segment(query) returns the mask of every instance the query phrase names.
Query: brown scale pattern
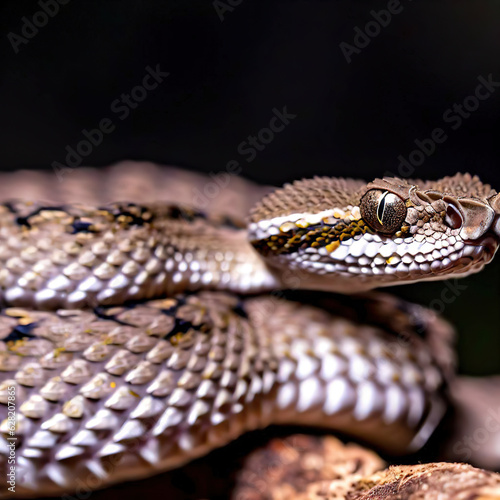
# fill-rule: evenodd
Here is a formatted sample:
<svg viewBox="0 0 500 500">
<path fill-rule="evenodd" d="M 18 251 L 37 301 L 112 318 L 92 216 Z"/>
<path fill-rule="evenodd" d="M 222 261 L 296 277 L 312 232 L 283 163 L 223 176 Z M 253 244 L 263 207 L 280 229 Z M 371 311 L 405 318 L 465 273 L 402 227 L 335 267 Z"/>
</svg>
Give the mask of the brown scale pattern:
<svg viewBox="0 0 500 500">
<path fill-rule="evenodd" d="M 234 311 L 238 304 L 236 297 L 208 294 L 153 302 L 131 308 L 122 307 L 103 309 L 100 315 L 78 310 L 49 313 L 10 308 L 0 320 L 5 341 L 0 343 L 0 407 L 1 431 L 7 437 L 9 428 L 6 418 L 7 388 L 15 385 L 18 417 L 16 433 L 20 440 L 17 446 L 17 492 L 38 491 L 47 494 L 62 490 L 78 481 L 91 482 L 95 488 L 127 477 L 145 475 L 201 454 L 208 448 L 224 443 L 243 430 L 265 422 L 265 409 L 260 407 L 262 390 L 252 391 L 250 384 L 277 370 L 265 345 L 260 345 L 258 336 L 250 335 L 244 319 Z M 1 467 L 2 478 L 6 478 L 5 441 L 2 437 Z M 16 327 L 29 327 L 29 337 L 11 332 Z M 244 404 L 253 408 L 241 413 Z M 18 340 L 8 340 L 10 336 L 22 337 Z M 119 463 L 119 470 L 112 470 Z"/>
<path fill-rule="evenodd" d="M 338 207 L 345 207 L 358 204 L 361 192 L 366 183 L 363 181 L 351 179 L 324 177 L 315 177 L 311 179 L 304 179 L 288 184 L 265 197 L 251 212 L 250 218 L 252 222 L 284 216 L 294 213 L 303 213 L 308 212 L 313 213 Z"/>
<path fill-rule="evenodd" d="M 250 219 L 252 222 L 284 216 L 294 213 L 308 212 L 313 213 L 334 208 L 344 208 L 349 205 L 357 206 L 363 194 L 372 187 L 373 182 L 368 184 L 364 181 L 346 178 L 314 177 L 293 182 L 269 194 L 252 210 Z M 434 190 L 457 197 L 472 197 L 485 201 L 497 193 L 489 184 L 483 184 L 478 177 L 460 173 L 453 176 L 448 176 L 436 181 L 423 181 L 419 179 L 390 179 L 390 183 L 403 189 L 398 190 L 404 199 L 406 198 L 407 190 L 411 185 L 416 185 L 421 191 Z"/>
<path fill-rule="evenodd" d="M 7 408 L 8 387 L 16 386 L 17 424 L 17 494 L 52 494 L 72 490 L 82 483 L 92 490 L 122 480 L 151 475 L 156 471 L 172 468 L 234 439 L 242 432 L 275 423 L 313 423 L 358 435 L 382 445 L 403 449 L 419 428 L 405 423 L 408 409 L 403 411 L 402 418 L 385 425 L 381 419 L 387 395 L 397 387 L 403 393 L 422 392 L 424 399 L 423 418 L 429 417 L 430 407 L 444 380 L 424 341 L 411 334 L 403 341 L 380 329 L 304 305 L 268 297 L 249 299 L 242 303 L 233 295 L 205 292 L 194 295 L 139 304 L 133 307 L 108 307 L 97 311 L 61 310 L 56 313 L 8 308 L 0 318 L 0 400 L 0 477 L 5 478 L 8 433 Z M 367 382 L 381 392 L 373 407 L 363 418 L 352 418 Z M 324 392 L 333 379 L 349 384 L 353 394 L 344 402 L 342 394 Z M 381 364 L 392 369 L 397 378 L 379 379 L 374 366 Z M 404 316 L 401 303 L 386 302 L 392 321 L 396 321 L 395 307 Z M 367 311 L 378 308 L 376 298 L 367 300 Z M 317 386 L 317 397 L 311 399 L 306 389 Z M 340 405 L 334 413 L 325 408 L 334 401 Z M 413 322 L 409 320 L 400 324 L 402 332 Z M 332 363 L 339 363 L 340 371 L 332 372 Z M 435 331 L 433 318 L 427 328 Z"/>
<path fill-rule="evenodd" d="M 244 231 L 238 229 L 239 221 L 216 215 L 206 215 L 165 204 L 152 204 L 145 206 L 134 204 L 113 204 L 100 209 L 88 206 L 74 205 L 48 207 L 27 202 L 13 202 L 0 206 L 0 300 L 9 305 L 47 309 L 61 307 L 78 308 L 100 304 L 115 304 L 145 298 L 153 298 L 192 288 L 199 289 L 203 271 L 210 272 L 210 278 L 202 283 L 207 287 L 216 287 L 222 278 L 223 270 L 233 275 L 226 286 L 238 288 L 240 282 L 258 268 L 265 274 L 264 266 L 246 243 Z M 197 263 L 200 279 L 190 283 L 188 254 Z M 175 284 L 171 278 L 177 270 L 182 271 L 183 278 Z M 221 238 L 226 242 L 221 253 Z M 250 264 L 246 271 L 241 270 L 245 264 Z"/>
<path fill-rule="evenodd" d="M 436 181 L 408 181 L 410 182 L 414 182 L 425 190 L 436 190 L 458 197 L 471 197 L 480 199 L 485 201 L 497 192 L 488 184 L 483 184 L 478 176 L 472 176 L 468 173 L 462 174 L 460 173 L 453 176 L 448 176 Z"/>
<path fill-rule="evenodd" d="M 131 200 L 138 204 L 149 204 L 153 201 L 189 206 L 205 212 L 224 214 L 238 218 L 246 217 L 250 209 L 270 188 L 259 186 L 249 181 L 236 176 L 229 176 L 215 192 L 206 189 L 208 184 L 214 181 L 204 175 L 169 166 L 162 166 L 147 162 L 124 161 L 111 166 L 99 169 L 84 167 L 69 169 L 57 174 L 53 171 L 20 170 L 9 173 L 2 173 L 0 177 L 0 200 L 12 199 L 39 200 L 47 204 L 73 204 L 76 199 L 80 203 L 92 206 L 102 205 L 118 201 Z"/>
<path fill-rule="evenodd" d="M 402 198 L 406 198 L 408 193 L 408 188 L 413 185 L 420 191 L 437 191 L 444 195 L 450 195 L 457 198 L 468 197 L 476 198 L 485 201 L 497 192 L 488 184 L 482 183 L 478 176 L 473 176 L 468 173 L 458 173 L 453 176 L 447 176 L 438 180 L 424 181 L 420 179 L 413 179 L 391 178 L 377 179 L 367 185 L 366 189 L 373 187 L 379 187 L 385 183 L 394 189 Z"/>
</svg>

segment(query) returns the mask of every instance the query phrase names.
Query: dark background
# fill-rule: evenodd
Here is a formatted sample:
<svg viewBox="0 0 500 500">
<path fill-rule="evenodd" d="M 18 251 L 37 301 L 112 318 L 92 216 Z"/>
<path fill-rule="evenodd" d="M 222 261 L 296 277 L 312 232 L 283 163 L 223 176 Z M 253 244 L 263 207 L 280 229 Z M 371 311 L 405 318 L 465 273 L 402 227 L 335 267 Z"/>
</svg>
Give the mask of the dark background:
<svg viewBox="0 0 500 500">
<path fill-rule="evenodd" d="M 230 160 L 240 161 L 244 176 L 263 183 L 280 184 L 298 177 L 321 174 L 371 179 L 389 171 L 397 172 L 399 154 L 407 158 L 415 146 L 414 140 L 428 138 L 435 127 L 445 128 L 448 138 L 413 172 L 415 177 L 434 178 L 469 170 L 500 190 L 500 88 L 454 131 L 443 120 L 443 112 L 473 94 L 480 75 L 500 82 L 500 4 L 497 0 L 401 1 L 402 11 L 348 63 L 339 47 L 343 41 L 352 45 L 356 27 L 363 29 L 372 18 L 371 10 L 387 9 L 388 1 L 314 1 L 292 2 L 223 0 L 232 8 L 219 16 L 212 1 L 69 0 L 30 40 L 14 49 L 8 34 L 22 35 L 23 15 L 30 21 L 40 9 L 37 1 L 10 0 L 0 4 L 0 77 L 0 169 L 7 170 L 23 168 L 50 168 L 54 161 L 65 163 L 66 146 L 74 147 L 83 139 L 82 130 L 95 128 L 103 118 L 111 118 L 116 127 L 81 163 L 99 166 L 125 159 L 149 160 L 207 172 L 222 172 Z M 458 349 L 461 373 L 483 375 L 500 372 L 500 258 L 484 272 L 461 281 L 467 286 L 444 310 L 444 315 L 455 324 L 459 333 Z M 200 484 L 199 477 L 211 477 L 212 483 L 226 486 L 233 457 L 258 441 L 252 434 L 184 470 L 130 485 L 126 484 L 95 494 L 95 498 L 160 497 L 169 481 L 185 492 Z M 268 125 L 273 108 L 284 108 L 297 117 L 249 163 L 237 150 L 242 141 Z M 112 102 L 141 82 L 149 65 L 171 74 L 122 121 L 110 108 Z M 430 306 L 447 285 L 437 282 L 395 288 L 391 291 Z"/>
<path fill-rule="evenodd" d="M 353 44 L 355 26 L 363 29 L 372 18 L 371 10 L 387 9 L 388 1 L 261 2 L 245 0 L 219 15 L 212 1 L 67 1 L 37 34 L 14 49 L 7 34 L 21 35 L 25 16 L 30 20 L 41 9 L 36 1 L 1 2 L 0 84 L 1 168 L 50 168 L 54 160 L 64 164 L 67 146 L 75 147 L 83 138 L 82 129 L 94 129 L 102 118 L 110 117 L 116 127 L 81 163 L 101 166 L 123 159 L 151 160 L 208 172 L 222 172 L 229 160 L 240 160 L 245 176 L 260 182 L 280 184 L 298 177 L 319 174 L 373 178 L 389 170 L 397 173 L 398 155 L 408 157 L 418 139 L 428 138 L 435 127 L 443 127 L 449 138 L 415 170 L 414 175 L 428 179 L 467 170 L 499 188 L 500 128 L 500 88 L 454 131 L 443 120 L 443 112 L 473 94 L 480 75 L 500 82 L 500 4 L 496 1 L 401 1 L 402 11 L 348 63 L 340 47 L 341 42 Z M 460 331 L 459 347 L 461 372 L 472 374 L 500 373 L 500 265 L 492 264 L 487 271 L 464 281 L 467 287 L 443 312 Z M 269 124 L 273 108 L 284 108 L 297 117 L 249 163 L 238 151 L 239 143 Z M 149 64 L 171 74 L 122 121 L 110 108 L 112 102 L 141 82 Z M 443 291 L 443 282 L 397 288 L 393 291 L 428 305 Z"/>
</svg>

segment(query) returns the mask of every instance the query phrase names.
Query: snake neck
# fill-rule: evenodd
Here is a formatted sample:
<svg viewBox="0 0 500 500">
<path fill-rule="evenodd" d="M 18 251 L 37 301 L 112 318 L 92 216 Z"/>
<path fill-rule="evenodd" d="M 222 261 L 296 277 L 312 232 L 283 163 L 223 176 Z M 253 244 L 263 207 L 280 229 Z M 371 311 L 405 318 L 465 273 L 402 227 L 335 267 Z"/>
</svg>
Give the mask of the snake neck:
<svg viewBox="0 0 500 500">
<path fill-rule="evenodd" d="M 247 241 L 247 230 L 221 227 L 193 225 L 188 227 L 184 226 L 178 236 L 173 236 L 171 231 L 165 246 L 168 256 L 165 262 L 167 293 L 170 294 L 184 291 L 211 290 L 222 290 L 242 294 L 253 294 L 281 288 L 281 282 L 279 278 Z"/>
<path fill-rule="evenodd" d="M 150 299 L 187 291 L 210 290 L 223 290 L 243 294 L 267 291 L 280 287 L 280 281 L 248 242 L 246 230 L 241 223 L 225 218 L 211 216 L 169 205 L 155 205 L 117 204 L 98 209 L 78 206 L 42 206 L 18 202 L 0 206 L 2 218 L 0 264 L 0 297 L 6 305 L 39 309 L 75 308 L 90 306 L 119 304 L 126 301 Z"/>
</svg>

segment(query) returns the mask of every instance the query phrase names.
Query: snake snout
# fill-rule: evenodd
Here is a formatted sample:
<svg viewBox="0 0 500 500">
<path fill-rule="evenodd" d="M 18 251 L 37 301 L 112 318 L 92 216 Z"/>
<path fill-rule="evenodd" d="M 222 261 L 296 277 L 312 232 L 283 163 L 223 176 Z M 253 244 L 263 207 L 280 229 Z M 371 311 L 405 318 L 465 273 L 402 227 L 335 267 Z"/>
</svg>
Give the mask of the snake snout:
<svg viewBox="0 0 500 500">
<path fill-rule="evenodd" d="M 493 258 L 498 248 L 499 242 L 499 237 L 488 233 L 478 239 L 466 241 L 466 244 L 477 247 L 477 251 L 483 254 L 484 260 L 489 261 Z"/>
<path fill-rule="evenodd" d="M 497 241 L 497 242 L 500 241 L 500 214 L 497 214 L 490 228 L 490 237 L 492 233 Z"/>
</svg>

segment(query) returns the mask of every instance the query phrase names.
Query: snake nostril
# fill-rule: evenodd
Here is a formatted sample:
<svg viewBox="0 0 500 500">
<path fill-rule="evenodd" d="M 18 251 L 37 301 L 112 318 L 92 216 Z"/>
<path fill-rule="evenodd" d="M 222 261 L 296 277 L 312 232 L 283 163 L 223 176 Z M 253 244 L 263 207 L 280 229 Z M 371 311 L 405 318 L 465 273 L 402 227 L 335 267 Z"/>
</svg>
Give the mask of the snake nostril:
<svg viewBox="0 0 500 500">
<path fill-rule="evenodd" d="M 463 219 L 462 215 L 458 209 L 453 205 L 449 204 L 446 211 L 445 222 L 451 229 L 459 229 L 463 223 Z"/>
</svg>

